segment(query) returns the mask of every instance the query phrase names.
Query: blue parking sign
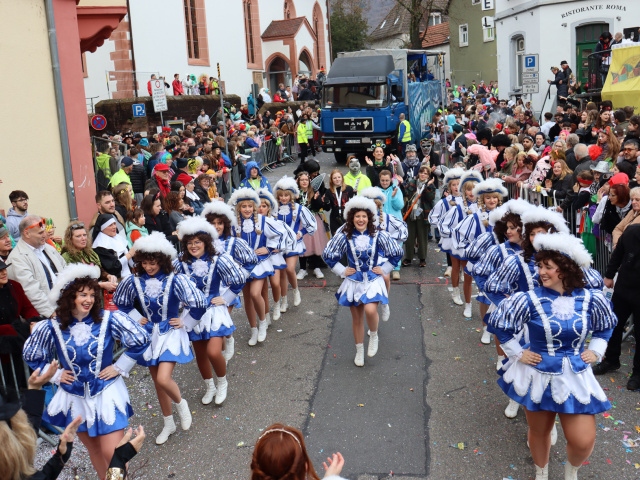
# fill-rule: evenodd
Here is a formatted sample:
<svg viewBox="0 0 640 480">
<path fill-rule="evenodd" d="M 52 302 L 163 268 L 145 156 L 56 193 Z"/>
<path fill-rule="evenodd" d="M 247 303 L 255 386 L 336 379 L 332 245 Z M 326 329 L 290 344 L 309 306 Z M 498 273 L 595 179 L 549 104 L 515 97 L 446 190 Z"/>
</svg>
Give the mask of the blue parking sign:
<svg viewBox="0 0 640 480">
<path fill-rule="evenodd" d="M 531 73 L 535 73 L 539 71 L 539 58 L 538 54 L 525 54 L 524 57 L 524 72 Z"/>
<path fill-rule="evenodd" d="M 146 111 L 145 104 L 133 104 L 133 117 L 146 117 Z"/>
</svg>

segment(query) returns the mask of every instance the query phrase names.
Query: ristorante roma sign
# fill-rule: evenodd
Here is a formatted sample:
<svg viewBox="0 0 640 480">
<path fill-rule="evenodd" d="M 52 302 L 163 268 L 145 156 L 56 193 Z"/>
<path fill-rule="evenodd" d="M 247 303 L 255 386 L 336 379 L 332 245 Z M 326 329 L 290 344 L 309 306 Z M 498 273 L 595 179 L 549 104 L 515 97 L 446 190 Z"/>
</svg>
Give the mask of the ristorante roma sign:
<svg viewBox="0 0 640 480">
<path fill-rule="evenodd" d="M 626 12 L 627 10 L 626 6 L 618 4 L 600 4 L 596 5 L 591 5 L 573 9 L 561 14 L 561 18 L 566 18 L 573 15 L 586 12 L 597 11 L 609 11 Z"/>
</svg>

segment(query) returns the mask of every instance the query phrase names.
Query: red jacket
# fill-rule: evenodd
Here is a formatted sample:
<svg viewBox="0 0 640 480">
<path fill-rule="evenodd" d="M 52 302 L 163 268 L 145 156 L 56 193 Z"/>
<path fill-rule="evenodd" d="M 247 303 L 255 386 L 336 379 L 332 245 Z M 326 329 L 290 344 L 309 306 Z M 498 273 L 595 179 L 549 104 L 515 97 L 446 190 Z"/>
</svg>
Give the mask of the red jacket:
<svg viewBox="0 0 640 480">
<path fill-rule="evenodd" d="M 0 325 L 0 362 L 5 363 L 9 362 L 6 354 L 21 350 L 23 342 L 29 334 L 29 324 L 20 320 L 21 317 L 26 320 L 40 316 L 26 296 L 20 283 L 9 279 L 9 284 L 3 288 L 11 288 L 11 294 L 15 300 L 18 306 L 16 318 L 5 324 Z"/>
<path fill-rule="evenodd" d="M 182 95 L 184 94 L 183 87 L 182 83 L 179 80 L 175 79 L 172 83 L 173 89 L 173 95 Z"/>
<path fill-rule="evenodd" d="M 149 82 L 148 80 L 148 90 L 149 96 L 152 96 L 151 79 Z"/>
</svg>

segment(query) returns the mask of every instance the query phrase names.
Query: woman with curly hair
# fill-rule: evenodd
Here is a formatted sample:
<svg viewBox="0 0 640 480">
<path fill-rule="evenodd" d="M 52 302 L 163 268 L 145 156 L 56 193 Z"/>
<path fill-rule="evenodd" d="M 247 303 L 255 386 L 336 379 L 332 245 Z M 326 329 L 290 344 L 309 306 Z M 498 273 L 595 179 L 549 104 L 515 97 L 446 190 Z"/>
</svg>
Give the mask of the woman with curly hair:
<svg viewBox="0 0 640 480">
<path fill-rule="evenodd" d="M 516 293 L 502 303 L 488 320 L 501 340 L 502 348 L 510 356 L 497 383 L 510 398 L 524 406 L 529 427 L 528 442 L 536 470 L 536 480 L 547 480 L 550 448 L 550 436 L 558 414 L 567 442 L 567 460 L 565 464 L 565 480 L 577 480 L 577 472 L 593 451 L 596 434 L 595 415 L 610 409 L 611 405 L 605 393 L 593 374 L 591 364 L 602 359 L 617 320 L 608 301 L 600 291 L 586 288 L 587 283 L 583 273 L 593 260 L 580 240 L 566 233 L 537 234 L 532 243 L 536 253 L 535 260 L 539 273 L 540 286 Z M 529 347 L 524 349 L 517 337 L 527 325 L 530 339 Z M 587 347 L 585 341 L 590 331 L 591 339 Z"/>
<path fill-rule="evenodd" d="M 247 317 L 251 330 L 251 336 L 248 342 L 249 346 L 255 346 L 257 342 L 263 342 L 266 338 L 268 325 L 266 318 L 265 302 L 262 296 L 262 289 L 267 277 L 275 274 L 270 259 L 273 250 L 286 251 L 291 248 L 290 237 L 284 226 L 270 217 L 259 215 L 258 210 L 261 202 L 257 192 L 251 188 L 240 188 L 235 191 L 228 202 L 235 210 L 236 222 L 231 228 L 232 235 L 245 240 L 255 252 L 258 261 L 247 280 L 243 290 L 243 295 Z"/>
<path fill-rule="evenodd" d="M 177 256 L 177 252 L 170 242 L 159 232 L 153 232 L 149 236 L 137 239 L 134 259 L 136 273 L 126 278 L 118 285 L 113 300 L 116 306 L 144 326 L 151 337 L 151 345 L 138 360 L 139 365 L 148 366 L 155 387 L 164 419 L 164 427 L 156 439 L 156 444 L 164 444 L 176 429 L 172 413 L 172 403 L 176 403 L 183 430 L 189 430 L 192 420 L 187 400 L 182 397 L 178 386 L 171 376 L 177 363 L 187 363 L 193 360 L 188 334 L 179 315 L 180 306 L 190 309 L 205 309 L 209 304 L 206 297 L 186 275 L 174 273 L 172 262 Z"/>
<path fill-rule="evenodd" d="M 205 206 L 201 215 L 204 218 L 216 229 L 217 235 L 217 239 L 213 242 L 217 253 L 227 253 L 243 271 L 245 282 L 250 276 L 258 261 L 257 257 L 254 251 L 244 239 L 231 235 L 231 227 L 237 223 L 235 212 L 232 207 L 222 202 L 210 202 Z M 227 362 L 233 357 L 234 351 L 234 338 L 232 334 L 225 336 L 225 344 L 223 347 L 223 356 Z M 237 297 L 226 306 L 230 315 L 234 307 L 240 308 L 242 305 L 239 297 Z M 224 279 L 220 288 L 220 293 L 223 297 L 229 286 L 225 284 Z"/>
<path fill-rule="evenodd" d="M 346 222 L 342 230 L 331 239 L 325 249 L 322 256 L 334 273 L 344 279 L 336 294 L 339 304 L 350 308 L 352 316 L 353 330 L 356 347 L 355 366 L 364 367 L 364 323 L 365 317 L 371 333 L 367 353 L 370 358 L 376 355 L 378 348 L 378 315 L 377 308 L 379 303 L 388 304 L 388 295 L 383 276 L 390 273 L 400 260 L 403 254 L 402 250 L 386 231 L 377 231 L 374 222 L 374 217 L 377 213 L 376 204 L 371 200 L 362 196 L 356 196 L 346 204 L 344 214 Z M 346 255 L 348 266 L 343 265 L 340 261 Z M 378 266 L 378 260 L 386 257 L 386 262 Z"/>
<path fill-rule="evenodd" d="M 118 311 L 111 312 L 103 310 L 99 297 L 99 267 L 77 264 L 66 267 L 58 276 L 49 296 L 49 301 L 56 306 L 54 317 L 38 323 L 25 343 L 23 354 L 25 360 L 31 368 L 45 371 L 49 363 L 57 356 L 61 367 L 51 381 L 59 385 L 43 416 L 44 421 L 61 428 L 67 427 L 78 415 L 82 417 L 82 422 L 78 428 L 78 436 L 87 449 L 93 466 L 100 479 L 104 478 L 113 453 L 120 440 L 133 412 L 124 379 L 135 363 L 148 349 L 151 337 L 141 326 L 124 312 Z M 127 349 L 115 362 L 113 356 L 115 341 Z"/>
<path fill-rule="evenodd" d="M 174 262 L 174 269 L 177 274 L 185 274 L 207 296 L 208 306 L 205 312 L 201 309 L 185 309 L 181 316 L 193 345 L 198 366 L 206 387 L 206 391 L 201 403 L 209 405 L 215 396 L 215 405 L 223 404 L 227 394 L 226 362 L 222 354 L 223 338 L 232 335 L 235 328 L 226 306 L 233 302 L 244 286 L 245 274 L 227 253 L 215 251 L 214 242 L 218 237 L 216 229 L 201 217 L 192 217 L 178 224 L 178 234 L 181 240 L 182 253 Z M 222 281 L 230 287 L 222 294 L 220 288 Z M 212 366 L 217 376 L 217 387 L 213 382 Z"/>
</svg>

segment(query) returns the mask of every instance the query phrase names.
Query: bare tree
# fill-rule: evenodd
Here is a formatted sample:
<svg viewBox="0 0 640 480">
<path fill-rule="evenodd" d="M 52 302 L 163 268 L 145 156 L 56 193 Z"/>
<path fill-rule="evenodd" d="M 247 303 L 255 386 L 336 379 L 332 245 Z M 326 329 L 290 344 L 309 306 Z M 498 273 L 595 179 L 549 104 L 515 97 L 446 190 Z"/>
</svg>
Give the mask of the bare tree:
<svg viewBox="0 0 640 480">
<path fill-rule="evenodd" d="M 415 49 L 421 49 L 423 41 L 426 38 L 429 19 L 432 13 L 439 13 L 446 16 L 448 9 L 448 0 L 396 0 L 397 5 L 406 10 L 410 14 L 409 43 L 410 48 Z"/>
</svg>

